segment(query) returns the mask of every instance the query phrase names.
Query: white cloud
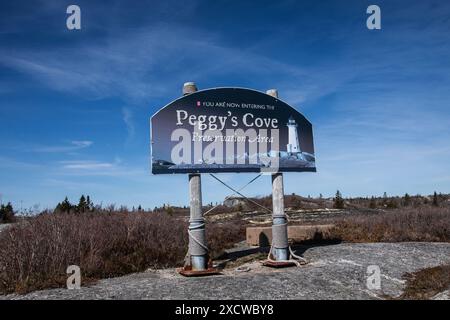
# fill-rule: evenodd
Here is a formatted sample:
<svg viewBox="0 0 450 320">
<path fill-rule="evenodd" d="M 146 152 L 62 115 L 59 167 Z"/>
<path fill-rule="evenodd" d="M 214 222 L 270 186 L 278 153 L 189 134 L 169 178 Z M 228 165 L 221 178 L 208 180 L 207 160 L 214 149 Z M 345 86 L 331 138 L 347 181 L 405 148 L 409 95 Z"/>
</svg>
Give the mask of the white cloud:
<svg viewBox="0 0 450 320">
<path fill-rule="evenodd" d="M 114 161 L 110 162 L 93 160 L 75 160 L 59 161 L 59 167 L 55 172 L 55 174 L 60 175 L 89 176 L 106 176 L 139 179 L 149 174 L 149 172 L 144 170 L 144 168 L 136 167 L 132 167 L 122 164 L 121 159 L 116 157 Z"/>
<path fill-rule="evenodd" d="M 51 49 L 38 51 L 23 49 L 0 51 L 0 62 L 5 66 L 30 75 L 52 89 L 100 98 L 118 96 L 132 103 L 147 101 L 152 97 L 166 95 L 187 80 L 206 79 L 219 75 L 245 75 L 250 78 L 271 80 L 277 79 L 278 84 L 286 89 L 285 97 L 296 97 L 294 91 L 301 92 L 301 98 L 296 98 L 295 102 L 300 102 L 312 92 L 314 96 L 325 94 L 336 87 L 335 80 L 344 81 L 345 79 L 336 77 L 332 80 L 322 72 L 316 72 L 303 67 L 284 63 L 267 57 L 260 51 L 242 47 L 233 47 L 221 43 L 220 36 L 201 30 L 177 26 L 156 25 L 150 28 L 134 29 L 132 34 L 125 31 L 118 31 L 103 43 L 91 43 L 71 48 L 59 48 L 57 52 Z"/>
<path fill-rule="evenodd" d="M 80 141 L 74 140 L 76 141 L 72 141 L 71 143 L 76 146 L 83 148 L 91 146 L 93 143 L 92 141 L 84 140 Z"/>
<path fill-rule="evenodd" d="M 76 141 L 71 141 L 70 144 L 65 145 L 49 146 L 38 146 L 31 148 L 31 151 L 42 153 L 54 153 L 69 152 L 87 148 L 91 146 L 94 142 L 87 140 L 74 140 Z"/>
<path fill-rule="evenodd" d="M 135 133 L 135 126 L 134 124 L 132 110 L 131 112 L 130 108 L 124 107 L 123 106 L 122 111 L 123 120 L 126 126 L 128 134 L 127 141 L 131 140 L 134 137 Z"/>
<path fill-rule="evenodd" d="M 72 169 L 91 170 L 108 169 L 116 167 L 114 163 L 103 162 L 93 161 L 62 161 L 62 167 L 66 169 Z"/>
</svg>

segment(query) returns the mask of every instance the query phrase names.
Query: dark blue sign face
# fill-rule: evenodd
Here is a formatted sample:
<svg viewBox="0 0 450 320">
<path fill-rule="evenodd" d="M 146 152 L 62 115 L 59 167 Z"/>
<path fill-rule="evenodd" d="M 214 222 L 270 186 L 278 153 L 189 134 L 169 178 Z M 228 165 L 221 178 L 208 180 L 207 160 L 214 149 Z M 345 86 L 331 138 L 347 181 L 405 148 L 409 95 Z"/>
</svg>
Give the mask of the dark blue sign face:
<svg viewBox="0 0 450 320">
<path fill-rule="evenodd" d="M 157 112 L 151 119 L 151 142 L 152 174 L 219 172 L 293 172 L 316 171 L 312 129 L 311 123 L 301 114 L 283 101 L 258 91 L 238 88 L 219 88 L 199 91 L 182 97 L 172 102 Z"/>
</svg>

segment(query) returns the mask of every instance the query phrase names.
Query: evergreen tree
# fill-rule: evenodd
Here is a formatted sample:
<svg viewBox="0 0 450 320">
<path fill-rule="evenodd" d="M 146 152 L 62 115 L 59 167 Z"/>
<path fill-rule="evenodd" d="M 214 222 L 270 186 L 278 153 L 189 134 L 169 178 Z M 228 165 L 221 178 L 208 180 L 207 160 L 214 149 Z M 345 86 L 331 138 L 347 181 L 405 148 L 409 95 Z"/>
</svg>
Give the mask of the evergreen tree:
<svg viewBox="0 0 450 320">
<path fill-rule="evenodd" d="M 403 206 L 409 206 L 411 202 L 411 198 L 408 193 L 406 193 L 403 199 Z"/>
<path fill-rule="evenodd" d="M 63 201 L 57 205 L 55 211 L 57 212 L 70 213 L 71 209 L 72 211 L 73 206 L 69 201 L 67 197 L 67 195 L 64 200 L 65 201 Z"/>
<path fill-rule="evenodd" d="M 439 206 L 438 196 L 435 190 L 433 197 L 433 201 L 432 202 L 433 206 Z"/>
<path fill-rule="evenodd" d="M 6 206 L 2 204 L 0 207 L 0 222 L 7 223 L 15 222 L 14 221 L 14 217 L 15 213 L 12 205 L 9 201 Z"/>
<path fill-rule="evenodd" d="M 89 194 L 86 198 L 87 210 L 89 211 L 93 211 L 94 209 L 94 205 L 90 198 Z"/>
<path fill-rule="evenodd" d="M 79 202 L 77 206 L 77 211 L 80 212 L 84 212 L 88 211 L 88 205 L 86 199 L 84 195 L 83 194 L 80 198 Z"/>
<path fill-rule="evenodd" d="M 334 208 L 339 209 L 343 209 L 344 207 L 344 201 L 341 194 L 339 190 L 337 190 L 334 200 Z"/>
</svg>

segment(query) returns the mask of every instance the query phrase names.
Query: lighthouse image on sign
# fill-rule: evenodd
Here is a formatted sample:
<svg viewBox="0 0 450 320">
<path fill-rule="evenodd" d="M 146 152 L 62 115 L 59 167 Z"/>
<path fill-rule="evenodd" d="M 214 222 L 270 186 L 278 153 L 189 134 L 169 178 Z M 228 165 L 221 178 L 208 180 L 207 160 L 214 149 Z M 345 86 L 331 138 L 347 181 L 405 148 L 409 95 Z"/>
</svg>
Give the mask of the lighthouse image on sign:
<svg viewBox="0 0 450 320">
<path fill-rule="evenodd" d="M 287 152 L 291 154 L 293 154 L 301 152 L 299 141 L 298 132 L 297 128 L 298 126 L 293 117 L 290 117 L 287 124 L 288 130 L 288 137 Z"/>
<path fill-rule="evenodd" d="M 272 156 L 279 156 L 280 166 L 285 168 L 294 167 L 315 167 L 315 155 L 301 150 L 299 135 L 299 126 L 295 120 L 293 116 L 290 116 L 286 125 L 288 132 L 288 140 L 286 146 L 286 151 L 272 152 L 269 154 Z"/>
</svg>

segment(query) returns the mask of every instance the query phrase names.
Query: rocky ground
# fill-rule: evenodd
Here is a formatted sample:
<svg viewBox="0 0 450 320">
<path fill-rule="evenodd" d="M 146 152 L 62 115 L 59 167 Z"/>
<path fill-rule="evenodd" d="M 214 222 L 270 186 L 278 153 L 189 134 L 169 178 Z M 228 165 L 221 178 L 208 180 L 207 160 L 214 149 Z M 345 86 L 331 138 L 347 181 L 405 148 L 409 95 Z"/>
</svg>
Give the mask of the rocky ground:
<svg viewBox="0 0 450 320">
<path fill-rule="evenodd" d="M 254 260 L 241 265 L 246 272 L 236 270 L 235 266 L 225 268 L 221 275 L 197 278 L 186 278 L 178 274 L 174 269 L 154 270 L 122 277 L 102 280 L 95 284 L 78 290 L 54 289 L 35 292 L 23 296 L 15 295 L 4 296 L 0 299 L 382 299 L 388 296 L 395 297 L 400 295 L 405 286 L 402 276 L 407 272 L 412 272 L 425 268 L 450 263 L 450 243 L 373 243 L 369 244 L 341 244 L 321 246 L 296 246 L 296 254 L 302 254 L 309 262 L 306 266 L 281 269 L 273 269 L 261 266 L 260 261 Z M 379 266 L 381 273 L 381 290 L 367 289 L 367 268 L 370 264 Z M 230 252 L 230 256 L 243 256 L 253 253 L 256 249 L 241 250 Z M 449 299 L 448 290 L 435 297 L 441 299 Z"/>
</svg>

